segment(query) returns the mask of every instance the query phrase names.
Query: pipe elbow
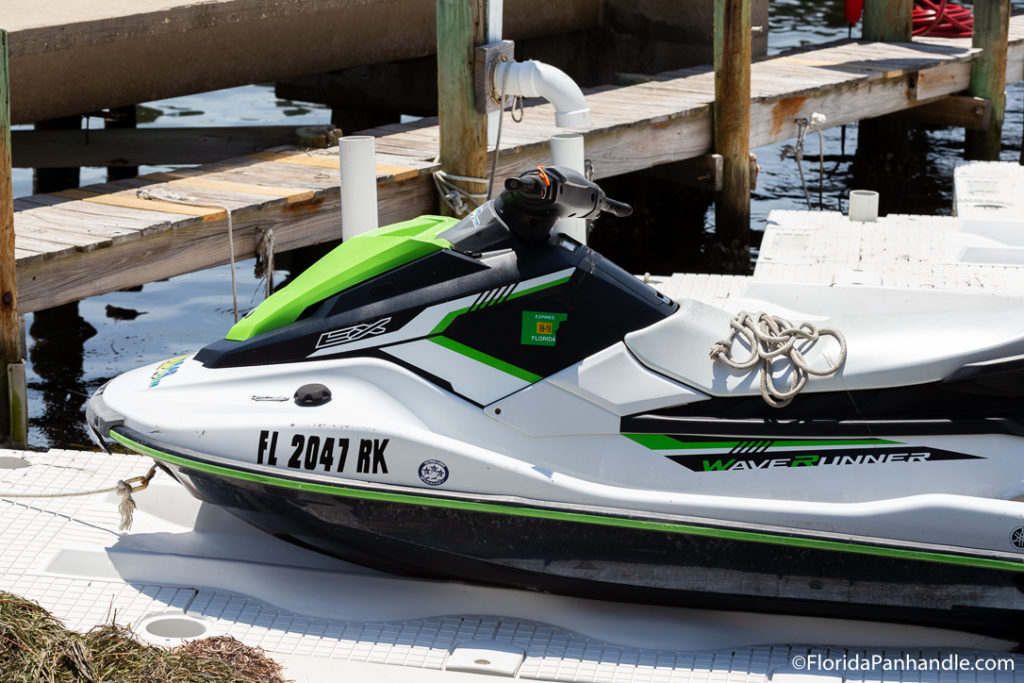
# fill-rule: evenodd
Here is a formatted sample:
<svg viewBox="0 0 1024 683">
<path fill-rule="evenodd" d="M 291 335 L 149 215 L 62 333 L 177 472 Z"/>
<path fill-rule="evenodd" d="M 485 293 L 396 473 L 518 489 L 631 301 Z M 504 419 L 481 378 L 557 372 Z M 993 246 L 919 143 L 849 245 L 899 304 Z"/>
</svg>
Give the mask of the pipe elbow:
<svg viewBox="0 0 1024 683">
<path fill-rule="evenodd" d="M 494 76 L 495 92 L 504 92 L 510 95 L 528 97 L 543 97 L 553 104 L 556 110 L 555 118 L 557 127 L 569 127 L 585 125 L 590 122 L 590 110 L 578 85 L 560 69 L 544 63 L 531 60 L 524 62 L 501 62 L 496 66 Z"/>
</svg>

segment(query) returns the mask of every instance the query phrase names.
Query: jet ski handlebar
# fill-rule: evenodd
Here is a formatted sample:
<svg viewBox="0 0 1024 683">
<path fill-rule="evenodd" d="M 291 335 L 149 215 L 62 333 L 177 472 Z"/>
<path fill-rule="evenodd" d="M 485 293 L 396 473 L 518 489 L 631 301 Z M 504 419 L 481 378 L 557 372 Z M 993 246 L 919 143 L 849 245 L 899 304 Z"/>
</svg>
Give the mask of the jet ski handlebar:
<svg viewBox="0 0 1024 683">
<path fill-rule="evenodd" d="M 565 218 L 593 218 L 604 212 L 619 217 L 624 217 L 632 214 L 632 207 L 625 203 L 608 198 L 600 187 L 579 173 L 566 167 L 548 165 L 505 180 L 505 190 L 495 202 L 495 209 L 512 231 L 527 241 L 538 242 L 546 240 L 551 229 L 558 220 Z"/>
</svg>

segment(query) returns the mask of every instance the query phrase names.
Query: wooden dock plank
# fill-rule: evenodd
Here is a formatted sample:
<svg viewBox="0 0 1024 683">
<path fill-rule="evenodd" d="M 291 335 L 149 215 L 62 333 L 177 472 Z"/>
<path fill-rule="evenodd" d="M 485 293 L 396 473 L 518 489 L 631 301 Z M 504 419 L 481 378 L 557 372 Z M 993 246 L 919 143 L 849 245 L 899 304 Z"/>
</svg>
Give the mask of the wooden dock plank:
<svg viewBox="0 0 1024 683">
<path fill-rule="evenodd" d="M 257 159 L 267 161 L 339 171 L 340 163 L 336 153 L 331 157 L 309 154 L 274 152 L 261 152 L 250 156 Z M 377 176 L 384 176 L 390 180 L 399 181 L 415 178 L 420 175 L 420 168 L 393 165 L 384 163 L 377 163 Z"/>
<path fill-rule="evenodd" d="M 216 220 L 226 218 L 226 212 L 222 209 L 182 205 L 170 202 L 143 199 L 135 195 L 122 192 L 114 193 L 95 192 L 85 188 L 77 188 L 51 193 L 55 196 L 124 208 L 131 208 L 201 217 L 203 221 Z"/>
<path fill-rule="evenodd" d="M 246 183 L 215 178 L 203 173 L 191 173 L 187 172 L 157 173 L 140 176 L 142 178 L 185 188 L 198 188 L 210 190 L 217 190 L 252 195 L 262 195 L 283 198 L 289 203 L 311 200 L 316 193 L 311 189 L 278 187 L 262 184 Z"/>
<path fill-rule="evenodd" d="M 42 225 L 59 232 L 67 232 L 90 238 L 93 243 L 92 248 L 109 245 L 130 239 L 138 239 L 143 235 L 140 229 L 121 227 L 104 222 L 95 221 L 95 217 L 85 216 L 75 210 L 67 211 L 56 205 L 55 207 L 47 207 L 42 211 L 30 209 L 24 210 L 19 225 L 25 224 L 27 228 Z"/>
<path fill-rule="evenodd" d="M 39 207 L 51 207 L 47 211 L 53 213 L 58 220 L 66 213 L 74 217 L 73 220 L 80 220 L 94 224 L 128 228 L 137 231 L 143 236 L 155 231 L 172 228 L 181 219 L 178 215 L 159 212 L 120 208 L 58 197 L 48 194 L 23 197 L 16 200 L 19 211 Z"/>
</svg>

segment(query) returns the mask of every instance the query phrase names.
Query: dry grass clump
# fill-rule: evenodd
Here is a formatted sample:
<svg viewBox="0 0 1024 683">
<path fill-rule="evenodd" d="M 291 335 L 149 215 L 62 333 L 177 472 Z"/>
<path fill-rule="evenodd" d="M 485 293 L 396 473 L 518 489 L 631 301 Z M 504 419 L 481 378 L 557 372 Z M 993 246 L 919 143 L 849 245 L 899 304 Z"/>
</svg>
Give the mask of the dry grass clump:
<svg viewBox="0 0 1024 683">
<path fill-rule="evenodd" d="M 129 629 L 115 624 L 99 626 L 84 634 L 70 631 L 38 604 L 0 590 L 0 670 L 4 683 L 102 683 L 150 681 L 157 682 L 172 681 L 214 683 L 284 683 L 280 665 L 268 658 L 260 648 L 248 647 L 228 635 L 192 641 L 169 650 L 140 643 Z"/>
</svg>

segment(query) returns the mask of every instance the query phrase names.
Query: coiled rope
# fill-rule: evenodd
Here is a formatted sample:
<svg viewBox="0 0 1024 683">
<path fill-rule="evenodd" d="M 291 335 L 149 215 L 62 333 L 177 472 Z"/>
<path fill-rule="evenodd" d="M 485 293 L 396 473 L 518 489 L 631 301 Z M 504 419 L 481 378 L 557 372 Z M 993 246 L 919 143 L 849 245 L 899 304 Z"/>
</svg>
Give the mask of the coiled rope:
<svg viewBox="0 0 1024 683">
<path fill-rule="evenodd" d="M 960 5 L 940 0 L 936 3 L 929 0 L 915 0 L 913 9 L 912 22 L 912 34 L 916 36 L 955 37 L 970 37 L 973 32 L 973 16 L 971 10 Z"/>
<path fill-rule="evenodd" d="M 115 486 L 94 490 L 58 493 L 36 493 L 0 492 L 0 499 L 28 499 L 51 498 L 65 498 L 112 493 L 116 493 L 122 497 L 118 509 L 121 516 L 119 530 L 126 531 L 131 527 L 136 506 L 132 493 L 146 489 L 157 470 L 155 465 L 144 475 L 135 477 L 125 480 L 119 480 Z"/>
<path fill-rule="evenodd" d="M 715 343 L 710 350 L 710 358 L 736 370 L 746 370 L 761 364 L 760 389 L 763 400 L 774 409 L 787 406 L 804 387 L 810 376 L 828 376 L 836 373 L 846 360 L 847 348 L 845 337 L 839 330 L 828 328 L 819 329 L 808 321 L 795 326 L 786 319 L 762 312 L 756 316 L 744 311 L 737 314 L 730 322 L 731 332 L 728 337 Z M 824 369 L 816 369 L 809 366 L 802 351 L 797 347 L 798 343 L 808 342 L 807 350 L 823 336 L 831 336 L 839 342 L 839 358 Z M 788 390 L 777 389 L 773 379 L 773 361 L 784 358 L 792 364 L 792 376 Z M 743 360 L 736 360 L 730 355 L 736 338 L 742 338 L 751 351 L 750 356 Z"/>
</svg>

